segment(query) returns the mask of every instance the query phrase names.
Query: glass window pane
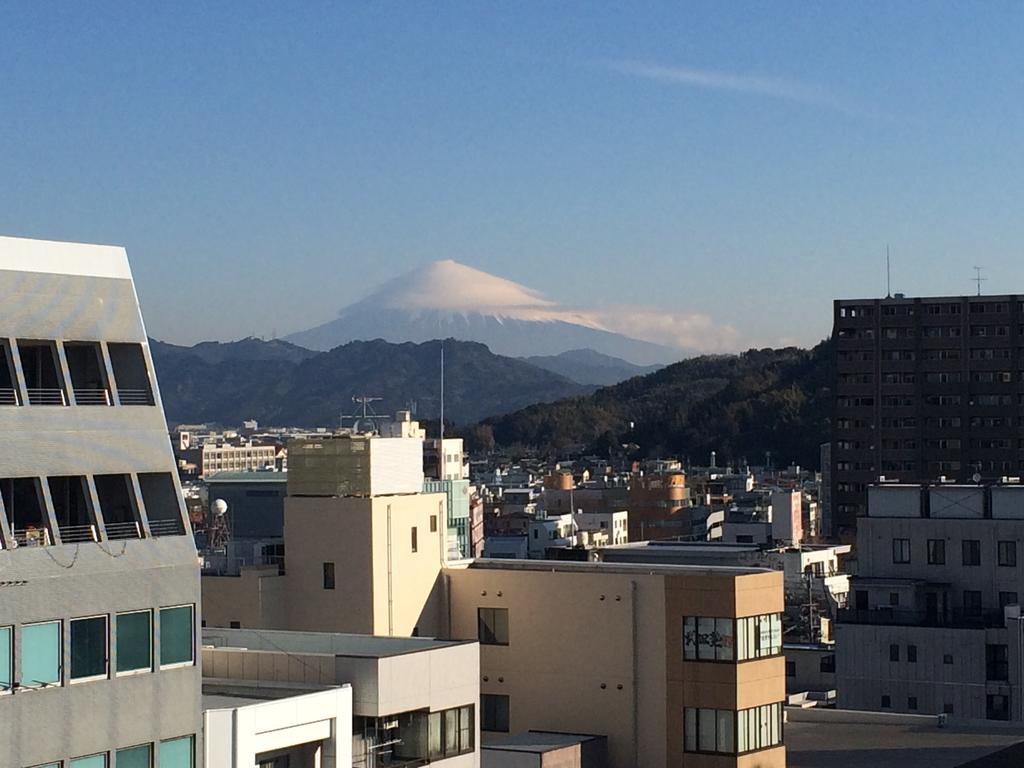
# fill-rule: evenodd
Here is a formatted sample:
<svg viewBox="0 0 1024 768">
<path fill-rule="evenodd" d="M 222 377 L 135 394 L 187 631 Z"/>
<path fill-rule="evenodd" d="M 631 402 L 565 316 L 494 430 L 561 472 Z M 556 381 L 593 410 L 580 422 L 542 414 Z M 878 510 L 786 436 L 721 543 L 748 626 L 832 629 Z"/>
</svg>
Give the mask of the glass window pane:
<svg viewBox="0 0 1024 768">
<path fill-rule="evenodd" d="M 716 621 L 716 629 L 718 641 L 717 656 L 715 657 L 719 660 L 732 661 L 734 656 L 733 618 L 718 618 Z"/>
<path fill-rule="evenodd" d="M 696 619 L 693 617 L 684 617 L 683 624 L 683 635 L 684 659 L 689 660 L 693 660 L 697 658 L 697 650 Z"/>
<path fill-rule="evenodd" d="M 442 740 L 442 714 L 439 712 L 429 714 L 428 729 L 428 755 L 431 760 L 443 757 Z"/>
<path fill-rule="evenodd" d="M 698 746 L 697 737 L 697 728 L 696 724 L 697 716 L 697 710 L 693 708 L 686 708 L 684 711 L 684 751 L 696 751 Z"/>
<path fill-rule="evenodd" d="M 748 742 L 747 711 L 740 711 L 737 715 L 737 753 L 743 753 L 749 750 Z"/>
<path fill-rule="evenodd" d="M 716 747 L 716 711 L 712 709 L 700 709 L 698 716 L 698 735 L 699 751 L 713 752 Z"/>
<path fill-rule="evenodd" d="M 735 749 L 733 742 L 733 725 L 735 713 L 731 711 L 721 710 L 717 710 L 717 751 L 721 753 L 733 753 Z"/>
<path fill-rule="evenodd" d="M 134 747 L 116 750 L 115 768 L 152 768 L 152 750 L 151 745 L 147 744 Z"/>
<path fill-rule="evenodd" d="M 737 660 L 743 661 L 748 659 L 747 652 L 747 618 L 740 618 L 736 620 L 736 652 Z"/>
<path fill-rule="evenodd" d="M 104 754 L 75 758 L 70 761 L 70 768 L 107 768 L 107 756 Z"/>
<path fill-rule="evenodd" d="M 780 614 L 772 614 L 770 619 L 771 623 L 771 632 L 770 655 L 776 655 L 782 651 L 782 627 Z"/>
<path fill-rule="evenodd" d="M 189 663 L 194 660 L 194 614 L 192 606 L 181 606 L 183 607 L 165 608 L 160 610 L 160 656 L 162 665 Z"/>
<path fill-rule="evenodd" d="M 23 626 L 21 633 L 21 676 L 20 683 L 24 686 L 31 688 L 49 685 L 59 684 L 61 680 L 61 622 L 51 622 L 49 623 Z"/>
<path fill-rule="evenodd" d="M 151 669 L 152 665 L 152 611 L 143 611 L 117 615 L 116 630 L 117 671 L 121 672 Z"/>
<path fill-rule="evenodd" d="M 12 637 L 13 631 L 11 627 L 0 627 L 0 691 L 11 689 L 13 681 Z"/>
<path fill-rule="evenodd" d="M 495 609 L 494 616 L 494 628 L 496 641 L 501 644 L 509 644 L 508 609 Z"/>
<path fill-rule="evenodd" d="M 83 619 L 72 620 L 70 626 L 71 634 L 70 638 L 71 646 L 70 674 L 72 680 L 107 675 L 107 617 L 92 617 Z"/>
<path fill-rule="evenodd" d="M 193 768 L 193 736 L 188 736 L 161 742 L 159 752 L 159 768 Z"/>
<path fill-rule="evenodd" d="M 453 756 L 458 754 L 459 750 L 459 735 L 458 712 L 457 708 L 444 712 L 444 752 L 446 756 Z"/>
<path fill-rule="evenodd" d="M 475 724 L 474 707 L 470 706 L 460 707 L 459 714 L 460 731 L 459 738 L 460 750 L 463 752 L 473 751 L 475 739 Z"/>
<path fill-rule="evenodd" d="M 715 625 L 715 618 L 710 618 L 702 617 L 698 619 L 698 658 L 702 660 L 713 660 L 715 657 L 714 639 Z"/>
</svg>

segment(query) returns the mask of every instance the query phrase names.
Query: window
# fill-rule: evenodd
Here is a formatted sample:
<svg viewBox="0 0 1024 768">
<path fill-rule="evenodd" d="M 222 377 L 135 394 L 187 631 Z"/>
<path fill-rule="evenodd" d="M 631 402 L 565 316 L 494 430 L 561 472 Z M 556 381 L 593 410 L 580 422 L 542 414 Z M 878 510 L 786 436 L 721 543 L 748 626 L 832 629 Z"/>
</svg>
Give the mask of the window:
<svg viewBox="0 0 1024 768">
<path fill-rule="evenodd" d="M 64 342 L 63 346 L 73 389 L 75 404 L 79 406 L 110 406 L 111 402 L 100 345 L 95 342 Z"/>
<path fill-rule="evenodd" d="M 1016 541 L 1010 540 L 1006 541 L 999 541 L 997 545 L 998 551 L 998 566 L 1015 567 L 1017 563 L 1016 560 Z"/>
<path fill-rule="evenodd" d="M 918 702 L 917 697 L 911 696 L 907 700 L 907 708 L 910 710 L 917 710 L 918 706 Z"/>
<path fill-rule="evenodd" d="M 478 608 L 478 638 L 480 643 L 484 645 L 509 645 L 509 637 L 508 610 L 503 608 Z"/>
<path fill-rule="evenodd" d="M 931 565 L 938 565 L 945 564 L 945 540 L 941 539 L 927 539 L 927 562 Z"/>
<path fill-rule="evenodd" d="M 786 677 L 796 677 L 796 665 L 795 661 L 785 661 L 785 671 Z"/>
<path fill-rule="evenodd" d="M 188 736 L 178 738 L 162 741 L 159 746 L 159 768 L 194 768 L 194 736 Z"/>
<path fill-rule="evenodd" d="M 820 660 L 819 667 L 819 671 L 823 673 L 835 673 L 835 654 L 830 654 L 822 657 Z"/>
<path fill-rule="evenodd" d="M 399 717 L 398 743 L 394 745 L 394 754 L 404 765 L 406 761 L 419 763 L 472 753 L 475 748 L 475 706 L 470 705 L 436 712 L 417 711 Z"/>
<path fill-rule="evenodd" d="M 70 620 L 70 680 L 75 681 L 103 678 L 108 675 L 108 618 L 103 616 Z"/>
<path fill-rule="evenodd" d="M 1001 609 L 1006 607 L 1008 605 L 1015 605 L 1019 604 L 1018 595 L 1017 591 L 1000 591 L 998 596 L 999 600 L 999 605 Z"/>
<path fill-rule="evenodd" d="M 59 366 L 56 345 L 53 341 L 36 341 L 19 339 L 17 343 L 27 390 L 29 405 L 63 406 L 67 404 L 64 378 Z"/>
<path fill-rule="evenodd" d="M 22 626 L 20 650 L 21 660 L 21 668 L 20 685 L 26 688 L 42 688 L 61 684 L 62 674 L 62 644 L 61 640 L 62 622 L 57 621 Z"/>
<path fill-rule="evenodd" d="M 16 542 L 21 546 L 40 546 L 52 543 L 48 521 L 44 512 L 41 484 L 38 478 L 30 477 L 0 479 L 0 493 L 9 523 Z"/>
<path fill-rule="evenodd" d="M 229 628 L 234 629 L 240 629 L 241 625 L 240 621 L 235 620 L 237 621 L 230 621 L 229 624 Z"/>
<path fill-rule="evenodd" d="M 0 627 L 0 693 L 11 690 L 13 686 L 13 627 Z"/>
<path fill-rule="evenodd" d="M 417 527 L 411 527 L 411 552 L 414 553 L 418 552 L 418 531 Z"/>
<path fill-rule="evenodd" d="M 180 535 L 185 533 L 181 515 L 180 497 L 170 473 L 139 473 L 138 480 L 143 502 L 151 532 L 155 536 Z"/>
<path fill-rule="evenodd" d="M 70 768 L 107 768 L 108 762 L 106 754 L 96 754 L 96 755 L 74 758 L 70 762 Z"/>
<path fill-rule="evenodd" d="M 126 406 L 152 406 L 154 401 L 149 379 L 147 363 L 141 345 L 136 343 L 109 343 L 108 349 L 120 404 Z"/>
<path fill-rule="evenodd" d="M 781 614 L 766 614 L 759 616 L 740 618 L 736 620 L 736 660 L 741 661 L 776 656 L 782 654 L 782 635 Z"/>
<path fill-rule="evenodd" d="M 430 515 L 430 533 L 436 533 L 438 529 L 438 515 Z"/>
<path fill-rule="evenodd" d="M 986 680 L 992 680 L 1003 681 L 1008 680 L 1008 646 L 1004 644 L 986 644 Z"/>
<path fill-rule="evenodd" d="M 891 662 L 898 662 L 900 659 L 900 646 L 897 644 L 890 644 L 889 649 L 889 657 Z"/>
<path fill-rule="evenodd" d="M 950 654 L 943 654 L 943 664 L 948 665 L 953 665 L 953 656 Z"/>
<path fill-rule="evenodd" d="M 976 617 L 981 615 L 982 611 L 982 595 L 980 591 L 974 590 L 964 590 L 963 595 L 963 611 L 965 616 Z"/>
<path fill-rule="evenodd" d="M 138 746 L 118 749 L 115 756 L 115 768 L 152 768 L 152 745 L 148 744 Z"/>
<path fill-rule="evenodd" d="M 916 645 L 911 644 L 907 646 L 907 661 L 910 663 L 917 663 L 917 650 Z"/>
<path fill-rule="evenodd" d="M 140 534 L 133 487 L 130 476 L 123 474 L 94 475 L 94 480 L 101 513 L 108 539 L 140 538 Z"/>
<path fill-rule="evenodd" d="M 724 661 L 733 661 L 735 657 L 734 648 L 734 619 L 728 618 L 685 617 L 683 621 L 683 635 L 684 659 L 689 660 Z"/>
<path fill-rule="evenodd" d="M 495 732 L 510 732 L 510 705 L 509 696 L 497 694 L 481 694 L 481 730 Z"/>
<path fill-rule="evenodd" d="M 899 606 L 899 592 L 890 592 L 889 595 L 889 605 L 894 607 Z"/>
<path fill-rule="evenodd" d="M 96 536 L 91 507 L 88 498 L 86 478 L 82 476 L 57 476 L 48 478 L 48 485 L 53 505 L 58 530 L 60 534 L 62 543 L 76 543 L 96 541 Z"/>
<path fill-rule="evenodd" d="M 1009 720 L 1009 697 L 1005 695 L 990 694 L 986 696 L 986 719 L 999 720 L 1005 721 Z"/>
<path fill-rule="evenodd" d="M 882 695 L 880 705 L 884 709 L 891 708 L 891 697 L 888 695 Z"/>
<path fill-rule="evenodd" d="M 736 715 L 736 741 L 735 752 L 741 754 L 752 751 L 774 747 L 782 743 L 782 703 L 775 703 L 739 711 Z"/>
<path fill-rule="evenodd" d="M 115 627 L 116 637 L 116 668 L 118 673 L 125 673 L 149 671 L 152 669 L 152 611 L 142 611 L 117 614 Z"/>
<path fill-rule="evenodd" d="M 965 566 L 980 566 L 981 562 L 980 549 L 980 540 L 962 540 L 962 564 Z"/>
<path fill-rule="evenodd" d="M 945 702 L 943 705 L 943 713 L 949 715 L 954 714 L 954 707 L 953 703 L 949 702 Z"/>
<path fill-rule="evenodd" d="M 905 538 L 894 538 L 892 541 L 892 560 L 894 564 L 908 564 L 911 562 L 910 557 L 910 540 Z"/>
<path fill-rule="evenodd" d="M 323 589 L 328 590 L 335 590 L 335 562 L 323 562 Z"/>
<path fill-rule="evenodd" d="M 194 607 L 191 605 L 160 608 L 160 661 L 162 666 L 192 664 L 194 660 Z"/>
<path fill-rule="evenodd" d="M 0 339 L 0 405 L 16 406 L 21 404 L 21 399 L 14 373 L 13 362 L 10 353 L 10 343 L 5 339 Z"/>
</svg>

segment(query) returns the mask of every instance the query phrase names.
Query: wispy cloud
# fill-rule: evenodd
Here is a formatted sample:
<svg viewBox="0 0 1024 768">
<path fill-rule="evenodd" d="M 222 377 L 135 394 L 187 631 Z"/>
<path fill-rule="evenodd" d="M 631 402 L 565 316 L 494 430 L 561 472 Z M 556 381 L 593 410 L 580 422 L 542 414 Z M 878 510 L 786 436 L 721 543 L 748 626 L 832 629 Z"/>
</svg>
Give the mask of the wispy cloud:
<svg viewBox="0 0 1024 768">
<path fill-rule="evenodd" d="M 862 114 L 865 110 L 821 86 L 787 79 L 747 74 L 740 74 L 700 68 L 668 66 L 647 61 L 627 60 L 612 60 L 599 63 L 607 69 L 622 74 L 686 87 L 749 94 L 827 108 L 848 114 Z"/>
</svg>

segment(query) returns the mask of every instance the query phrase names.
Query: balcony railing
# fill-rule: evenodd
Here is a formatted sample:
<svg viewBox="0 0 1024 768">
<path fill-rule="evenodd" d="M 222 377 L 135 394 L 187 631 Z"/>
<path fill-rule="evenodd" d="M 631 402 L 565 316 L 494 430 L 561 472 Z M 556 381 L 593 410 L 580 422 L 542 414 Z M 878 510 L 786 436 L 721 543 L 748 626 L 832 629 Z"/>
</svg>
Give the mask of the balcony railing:
<svg viewBox="0 0 1024 768">
<path fill-rule="evenodd" d="M 13 529 L 12 532 L 16 545 L 20 547 L 27 547 L 48 546 L 52 544 L 52 540 L 48 529 L 42 528 L 32 528 L 30 529 Z"/>
<path fill-rule="evenodd" d="M 111 402 L 109 391 L 105 389 L 82 389 L 76 388 L 74 391 L 75 401 L 78 406 L 109 406 Z"/>
<path fill-rule="evenodd" d="M 6 405 L 11 406 L 17 406 L 19 403 L 18 393 L 15 389 L 3 388 L 0 391 L 0 406 Z"/>
<path fill-rule="evenodd" d="M 121 405 L 130 406 L 150 406 L 154 405 L 152 393 L 147 389 L 128 389 L 118 388 L 118 394 L 119 400 Z"/>
<path fill-rule="evenodd" d="M 166 519 L 164 520 L 151 520 L 149 525 L 152 536 L 157 537 L 183 535 L 185 532 L 183 524 L 180 519 Z"/>
<path fill-rule="evenodd" d="M 999 627 L 1004 626 L 1004 614 L 1000 611 L 975 612 L 958 609 L 939 611 L 904 609 L 882 609 L 860 610 L 848 608 L 837 611 L 837 621 L 841 624 L 858 624 L 888 626 L 907 626 L 973 628 Z"/>
<path fill-rule="evenodd" d="M 139 523 L 134 520 L 129 522 L 106 522 L 105 528 L 108 539 L 120 539 L 141 538 L 141 529 Z"/>
<path fill-rule="evenodd" d="M 98 540 L 96 527 L 92 525 L 80 525 L 78 526 L 60 526 L 59 530 L 62 543 L 75 543 L 94 542 Z"/>
<path fill-rule="evenodd" d="M 65 392 L 61 389 L 39 388 L 29 388 L 27 392 L 30 405 L 63 406 L 67 404 Z"/>
</svg>

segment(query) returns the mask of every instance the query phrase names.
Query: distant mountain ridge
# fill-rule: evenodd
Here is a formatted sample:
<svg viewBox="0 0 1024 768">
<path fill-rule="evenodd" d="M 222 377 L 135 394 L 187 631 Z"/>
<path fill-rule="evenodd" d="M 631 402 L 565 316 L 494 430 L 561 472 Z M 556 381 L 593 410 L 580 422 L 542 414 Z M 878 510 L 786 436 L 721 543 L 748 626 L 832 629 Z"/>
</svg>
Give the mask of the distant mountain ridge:
<svg viewBox="0 0 1024 768">
<path fill-rule="evenodd" d="M 441 337 L 480 342 L 497 354 L 513 357 L 550 356 L 584 347 L 640 365 L 671 363 L 686 356 L 685 352 L 609 331 L 586 314 L 560 308 L 532 289 L 449 260 L 434 262 L 391 281 L 362 300 L 343 308 L 336 319 L 286 337 L 286 341 L 309 349 L 326 350 L 353 340 L 380 339 L 396 343 L 411 341 L 420 343 Z"/>
<path fill-rule="evenodd" d="M 587 385 L 604 386 L 613 385 L 633 377 L 652 373 L 665 367 L 661 365 L 638 366 L 621 359 L 602 354 L 592 349 L 575 349 L 551 356 L 534 356 L 522 358 L 527 362 L 544 369 L 557 373 L 578 383 Z"/>
<path fill-rule="evenodd" d="M 374 406 L 378 414 L 390 414 L 416 401 L 420 418 L 436 418 L 439 413 L 439 364 L 441 343 L 445 350 L 445 418 L 456 423 L 470 423 L 532 404 L 587 393 L 593 389 L 520 360 L 494 355 L 483 344 L 453 340 L 392 344 L 382 340 L 349 343 L 325 352 L 310 351 L 289 343 L 251 338 L 229 343 L 205 342 L 189 348 L 151 340 L 151 349 L 167 418 L 171 423 L 212 422 L 234 426 L 249 418 L 274 426 L 338 426 L 340 415 L 353 413 L 352 395 L 367 394 L 383 398 Z"/>
</svg>

